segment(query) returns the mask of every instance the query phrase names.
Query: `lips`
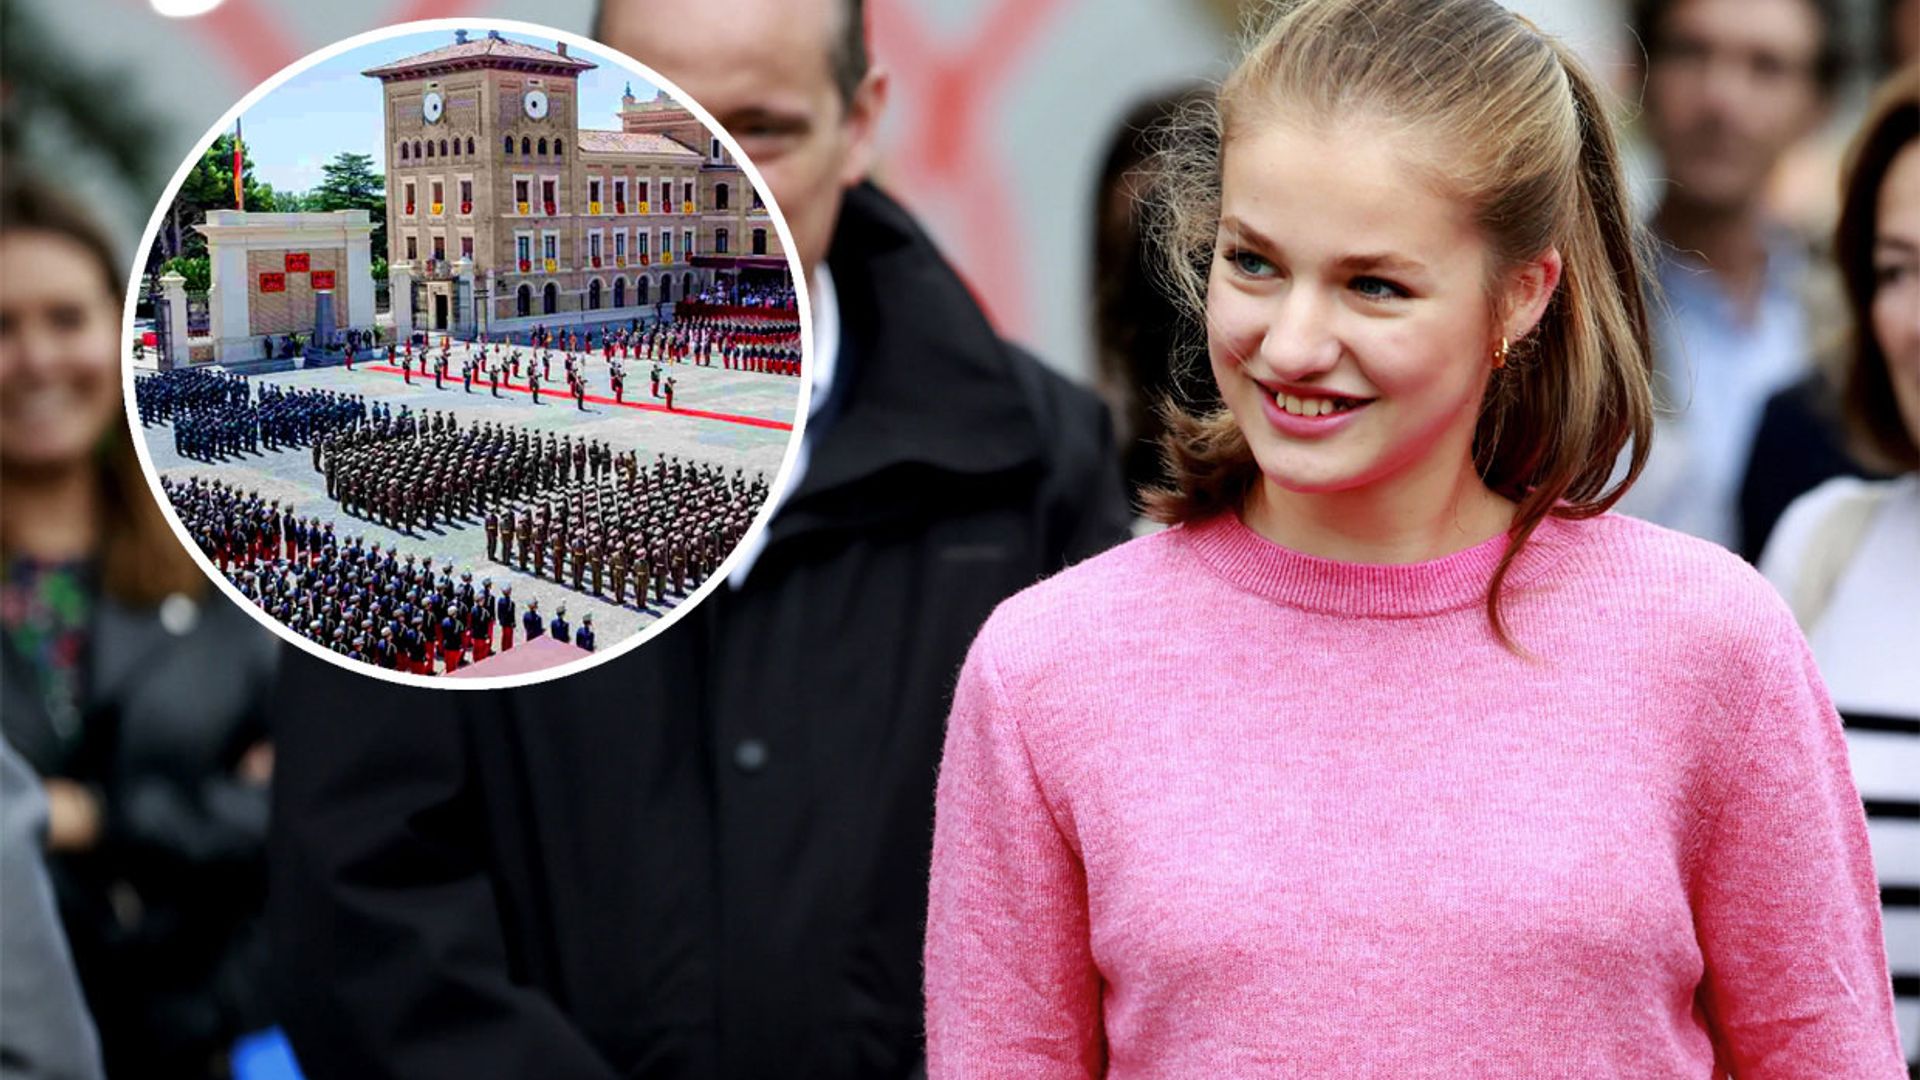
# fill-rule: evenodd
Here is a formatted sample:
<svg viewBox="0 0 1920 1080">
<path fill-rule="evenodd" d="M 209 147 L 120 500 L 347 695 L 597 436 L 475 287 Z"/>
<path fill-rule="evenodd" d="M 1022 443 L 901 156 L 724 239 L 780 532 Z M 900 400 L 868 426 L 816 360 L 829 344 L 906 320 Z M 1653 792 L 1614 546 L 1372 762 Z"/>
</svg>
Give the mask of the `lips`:
<svg viewBox="0 0 1920 1080">
<path fill-rule="evenodd" d="M 1320 388 L 1260 385 L 1263 391 L 1262 411 L 1274 428 L 1286 435 L 1311 438 L 1332 434 L 1354 420 L 1375 399 L 1341 394 Z"/>
</svg>

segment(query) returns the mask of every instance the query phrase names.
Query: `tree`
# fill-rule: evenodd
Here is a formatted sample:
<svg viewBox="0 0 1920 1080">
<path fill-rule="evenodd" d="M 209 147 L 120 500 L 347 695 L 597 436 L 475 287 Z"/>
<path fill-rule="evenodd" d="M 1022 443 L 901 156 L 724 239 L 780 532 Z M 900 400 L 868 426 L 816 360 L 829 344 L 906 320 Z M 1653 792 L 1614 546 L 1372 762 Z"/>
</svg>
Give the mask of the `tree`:
<svg viewBox="0 0 1920 1080">
<path fill-rule="evenodd" d="M 219 135 L 189 173 L 174 200 L 166 227 L 156 239 L 157 262 L 181 256 L 205 255 L 205 238 L 193 230 L 193 226 L 204 222 L 209 211 L 235 209 L 233 185 L 233 135 Z M 276 209 L 274 189 L 255 178 L 251 158 L 243 139 L 241 183 L 247 210 L 270 211 Z"/>
<path fill-rule="evenodd" d="M 161 273 L 176 272 L 186 278 L 185 287 L 189 292 L 203 294 L 210 288 L 210 257 L 203 256 L 185 256 L 172 259 L 161 267 Z"/>
<path fill-rule="evenodd" d="M 322 211 L 349 209 L 363 209 L 368 211 L 374 227 L 371 238 L 372 258 L 384 262 L 387 256 L 385 180 L 374 168 L 372 155 L 342 151 L 322 167 L 324 181 L 307 195 L 307 209 Z"/>
</svg>

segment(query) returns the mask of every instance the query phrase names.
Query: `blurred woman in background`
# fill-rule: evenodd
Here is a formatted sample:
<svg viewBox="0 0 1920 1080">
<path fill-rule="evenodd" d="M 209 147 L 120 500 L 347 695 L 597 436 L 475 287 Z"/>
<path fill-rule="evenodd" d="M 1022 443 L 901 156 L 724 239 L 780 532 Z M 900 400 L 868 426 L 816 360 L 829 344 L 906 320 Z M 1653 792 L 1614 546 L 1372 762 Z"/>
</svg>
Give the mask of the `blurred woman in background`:
<svg viewBox="0 0 1920 1080">
<path fill-rule="evenodd" d="M 1839 403 L 1856 456 L 1895 477 L 1886 481 L 1834 478 L 1793 502 L 1761 559 L 1761 569 L 1790 601 L 1843 719 L 1855 780 L 1866 802 L 1902 1036 L 1910 1065 L 1920 1065 L 1920 775 L 1920 546 L 1920 65 L 1894 76 L 1875 101 L 1847 161 L 1834 251 L 1841 268 L 1852 329 Z"/>
<path fill-rule="evenodd" d="M 238 1033 L 267 1025 L 256 992 L 262 960 L 255 924 L 264 899 L 263 851 L 271 754 L 259 702 L 275 656 L 270 637 L 212 589 L 171 532 L 143 478 L 121 406 L 120 340 L 124 266 L 93 220 L 46 188 L 10 175 L 0 191 L 0 599 L 0 730 L 46 785 L 48 858 L 62 917 L 111 1077 L 224 1075 L 227 1048 Z"/>
</svg>

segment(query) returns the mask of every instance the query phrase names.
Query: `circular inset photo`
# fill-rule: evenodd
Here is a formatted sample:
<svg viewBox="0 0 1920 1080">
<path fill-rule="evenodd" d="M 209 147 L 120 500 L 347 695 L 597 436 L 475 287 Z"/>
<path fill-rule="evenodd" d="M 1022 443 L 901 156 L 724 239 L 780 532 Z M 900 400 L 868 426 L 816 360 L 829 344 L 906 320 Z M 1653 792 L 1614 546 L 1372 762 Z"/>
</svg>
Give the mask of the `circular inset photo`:
<svg viewBox="0 0 1920 1080">
<path fill-rule="evenodd" d="M 199 143 L 154 213 L 131 284 L 127 402 L 142 462 L 175 526 L 205 570 L 247 609 L 292 643 L 363 673 L 424 685 L 470 688 L 520 685 L 574 672 L 645 641 L 716 587 L 753 550 L 796 452 L 806 407 L 807 302 L 789 231 L 752 164 L 706 111 L 644 65 L 573 34 L 506 20 L 446 20 L 385 28 L 320 50 L 252 92 Z"/>
</svg>

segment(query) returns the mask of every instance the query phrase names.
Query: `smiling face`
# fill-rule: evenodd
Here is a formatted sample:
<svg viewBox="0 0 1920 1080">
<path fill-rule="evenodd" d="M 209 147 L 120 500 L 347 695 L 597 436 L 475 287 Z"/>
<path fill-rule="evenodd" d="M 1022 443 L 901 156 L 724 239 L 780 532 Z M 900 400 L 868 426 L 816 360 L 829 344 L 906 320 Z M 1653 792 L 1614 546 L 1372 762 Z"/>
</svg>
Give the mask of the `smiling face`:
<svg viewBox="0 0 1920 1080">
<path fill-rule="evenodd" d="M 118 305 L 102 275 L 100 264 L 84 245 L 57 233 L 22 230 L 0 235 L 0 467 L 7 471 L 61 469 L 84 463 L 120 410 L 117 363 Z"/>
<path fill-rule="evenodd" d="M 1210 356 L 1216 381 L 1269 486 L 1307 495 L 1346 491 L 1377 485 L 1457 484 L 1471 465 L 1471 443 L 1500 334 L 1531 326 L 1539 311 L 1504 330 L 1496 327 L 1486 290 L 1489 250 L 1465 207 L 1437 193 L 1381 129 L 1343 123 L 1339 134 L 1283 122 L 1262 124 L 1233 138 L 1224 154 L 1220 229 L 1210 272 L 1207 299 Z"/>
</svg>

